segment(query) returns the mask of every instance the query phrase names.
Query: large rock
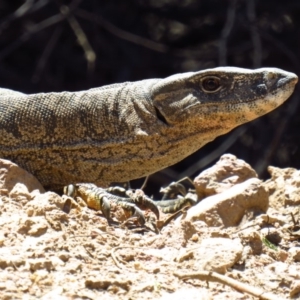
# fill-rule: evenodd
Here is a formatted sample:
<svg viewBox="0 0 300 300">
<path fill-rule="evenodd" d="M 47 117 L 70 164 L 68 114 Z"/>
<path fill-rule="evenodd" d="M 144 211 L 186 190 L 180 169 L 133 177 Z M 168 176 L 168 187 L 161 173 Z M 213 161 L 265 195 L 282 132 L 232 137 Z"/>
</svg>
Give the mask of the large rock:
<svg viewBox="0 0 300 300">
<path fill-rule="evenodd" d="M 243 182 L 251 178 L 256 178 L 258 177 L 254 169 L 250 168 L 252 167 L 244 161 L 239 159 L 235 156 L 231 154 L 224 154 L 216 164 L 210 168 L 206 170 L 201 173 L 195 178 L 194 183 L 199 200 L 212 195 L 220 193 L 230 188 L 235 185 Z"/>
<path fill-rule="evenodd" d="M 211 196 L 203 200 L 195 206 L 189 209 L 186 216 L 186 220 L 191 221 L 196 221 L 200 220 L 205 222 L 209 226 L 224 226 L 226 227 L 238 225 L 247 210 L 252 209 L 256 209 L 262 212 L 266 212 L 268 207 L 268 194 L 262 183 L 262 181 L 256 178 L 251 178 L 242 183 L 238 184 L 223 192 L 223 193 Z"/>
<path fill-rule="evenodd" d="M 2 190 L 6 190 L 9 192 L 12 190 L 17 183 L 21 183 L 26 186 L 28 191 L 30 192 L 34 190 L 39 190 L 40 192 L 44 192 L 44 189 L 40 182 L 31 174 L 26 171 L 14 163 L 8 160 L 2 159 L 0 159 L 0 189 Z"/>
</svg>

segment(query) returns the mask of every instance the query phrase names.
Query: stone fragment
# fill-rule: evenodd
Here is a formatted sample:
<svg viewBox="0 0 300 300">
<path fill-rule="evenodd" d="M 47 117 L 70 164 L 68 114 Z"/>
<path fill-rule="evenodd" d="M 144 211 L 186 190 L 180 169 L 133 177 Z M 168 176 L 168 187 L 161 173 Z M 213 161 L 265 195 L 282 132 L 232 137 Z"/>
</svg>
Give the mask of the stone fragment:
<svg viewBox="0 0 300 300">
<path fill-rule="evenodd" d="M 6 238 L 2 232 L 0 232 L 0 247 L 4 246 L 4 245 Z"/>
<path fill-rule="evenodd" d="M 65 265 L 65 263 L 59 258 L 55 256 L 54 256 L 50 257 L 50 258 L 53 268 L 54 269 L 56 270 Z"/>
<path fill-rule="evenodd" d="M 70 253 L 65 251 L 62 251 L 58 253 L 58 255 L 59 259 L 60 259 L 64 262 L 66 262 L 70 259 L 71 255 Z"/>
<path fill-rule="evenodd" d="M 242 183 L 236 185 L 220 194 L 214 195 L 206 198 L 195 206 L 191 207 L 188 211 L 185 219 L 189 221 L 195 221 L 202 220 L 209 226 L 224 226 L 226 227 L 238 225 L 247 210 L 256 208 L 259 211 L 266 212 L 268 205 L 268 195 L 260 179 L 255 178 L 251 178 Z"/>
<path fill-rule="evenodd" d="M 258 177 L 255 171 L 251 167 L 251 166 L 244 161 L 239 159 L 235 156 L 231 154 L 224 154 L 216 164 L 210 168 L 206 170 L 201 173 L 195 178 L 194 183 L 199 200 L 212 195 L 220 193 L 230 188 L 235 185 L 243 182 L 251 178 L 256 178 Z"/>
<path fill-rule="evenodd" d="M 50 259 L 44 258 L 36 258 L 34 259 L 28 259 L 27 262 L 29 265 L 31 271 L 33 272 L 37 270 L 43 270 L 51 271 L 53 268 L 52 262 Z"/>
<path fill-rule="evenodd" d="M 264 184 L 270 196 L 269 197 L 270 207 L 277 209 L 279 209 L 288 205 L 292 206 L 300 204 L 300 171 L 296 169 L 292 168 L 288 168 L 282 169 L 275 167 L 269 166 L 267 171 L 271 174 L 271 179 L 267 180 Z"/>
<path fill-rule="evenodd" d="M 190 239 L 196 232 L 195 226 L 190 222 L 186 220 L 184 220 L 181 222 L 181 226 L 183 233 L 183 237 L 186 241 Z"/>
<path fill-rule="evenodd" d="M 288 253 L 291 258 L 295 261 L 299 262 L 300 260 L 300 247 L 293 247 L 289 249 Z"/>
<path fill-rule="evenodd" d="M 70 273 L 73 274 L 77 273 L 77 272 L 82 270 L 82 263 L 76 259 L 72 259 L 68 260 L 68 262 L 66 266 L 66 270 Z"/>
<path fill-rule="evenodd" d="M 27 186 L 26 186 L 22 183 L 17 183 L 12 189 L 9 194 L 9 197 L 12 198 L 16 199 L 17 201 L 21 201 L 26 203 L 27 201 L 32 199 L 32 197 L 28 190 Z"/>
<path fill-rule="evenodd" d="M 14 163 L 8 160 L 2 159 L 0 159 L 0 189 L 6 189 L 10 192 L 16 184 L 20 183 L 24 184 L 27 188 L 29 192 L 30 192 L 37 189 L 38 190 L 42 193 L 44 192 L 44 189 L 41 184 L 34 176 L 23 169 Z"/>
<path fill-rule="evenodd" d="M 64 205 L 64 201 L 62 197 L 61 197 L 57 194 L 53 192 L 48 192 L 46 193 L 37 195 L 32 201 L 28 202 L 25 206 L 26 211 L 28 216 L 40 216 L 45 215 L 45 212 L 48 212 L 54 210 L 58 210 L 56 209 L 62 210 L 62 209 Z"/>
<path fill-rule="evenodd" d="M 21 256 L 23 255 L 12 254 L 10 250 L 6 248 L 2 248 L 1 250 L 0 248 L 0 268 L 3 269 L 4 269 L 8 267 L 20 267 L 21 265 L 25 265 L 25 257 Z"/>
<path fill-rule="evenodd" d="M 239 240 L 235 239 L 235 240 L 223 238 L 209 238 L 202 241 L 199 248 L 195 250 L 194 255 L 195 263 L 200 270 L 212 271 L 220 273 L 225 274 L 228 268 L 229 268 L 239 261 L 242 255 L 243 251 L 243 247 Z"/>
<path fill-rule="evenodd" d="M 45 219 L 40 217 L 30 217 L 32 218 L 26 217 L 28 218 L 23 218 L 21 219 L 19 224 L 18 233 L 37 237 L 42 235 L 47 232 L 48 227 L 47 223 Z"/>
<path fill-rule="evenodd" d="M 291 298 L 295 296 L 300 293 L 300 280 L 294 280 L 291 285 L 290 288 L 290 296 Z"/>
<path fill-rule="evenodd" d="M 247 228 L 246 230 L 242 230 L 239 234 L 239 236 L 245 246 L 245 244 L 249 245 L 251 252 L 252 255 L 260 255 L 262 252 L 263 247 L 262 240 L 261 236 L 259 232 L 253 228 Z"/>
<path fill-rule="evenodd" d="M 115 286 L 120 287 L 125 290 L 129 290 L 130 287 L 132 283 L 129 279 L 121 278 L 112 278 L 100 276 L 93 276 L 86 279 L 85 284 L 86 287 L 94 289 L 107 289 L 111 286 Z"/>
</svg>

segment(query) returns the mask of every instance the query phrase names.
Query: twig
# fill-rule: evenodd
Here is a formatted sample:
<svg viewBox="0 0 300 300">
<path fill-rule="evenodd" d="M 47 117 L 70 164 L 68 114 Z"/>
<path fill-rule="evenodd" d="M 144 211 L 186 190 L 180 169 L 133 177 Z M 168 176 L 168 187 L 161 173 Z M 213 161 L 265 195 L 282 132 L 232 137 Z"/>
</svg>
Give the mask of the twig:
<svg viewBox="0 0 300 300">
<path fill-rule="evenodd" d="M 15 41 L 9 45 L 0 52 L 0 61 L 2 60 L 12 52 L 19 48 L 21 45 L 29 40 L 31 36 L 45 29 L 46 28 L 51 26 L 64 20 L 65 16 L 60 15 L 62 14 L 59 14 L 52 16 L 41 22 L 31 27 L 29 31 L 25 33 L 21 36 Z"/>
<path fill-rule="evenodd" d="M 134 249 L 144 249 L 144 248 L 132 246 L 117 246 L 119 247 L 114 247 L 111 251 L 111 255 L 114 261 L 118 268 L 122 269 L 122 267 L 119 263 L 116 257 L 115 252 L 116 250 L 121 249 L 129 248 Z M 128 263 L 122 260 L 120 260 L 122 263 L 126 264 Z"/>
<path fill-rule="evenodd" d="M 90 43 L 89 42 L 87 37 L 76 18 L 72 15 L 71 14 L 69 7 L 65 5 L 62 5 L 60 9 L 62 15 L 66 16 L 70 26 L 72 29 L 76 37 L 79 44 L 82 48 L 85 54 L 85 57 L 87 61 L 88 65 L 88 75 L 92 74 L 95 68 L 96 55 Z"/>
<path fill-rule="evenodd" d="M 143 190 L 144 190 L 148 182 L 150 176 L 148 176 L 150 175 L 146 176 L 144 181 L 140 189 Z"/>
<path fill-rule="evenodd" d="M 201 245 L 198 246 L 193 248 L 186 251 L 182 254 L 177 257 L 176 257 L 175 261 L 177 262 L 181 262 L 186 258 L 190 256 L 190 254 L 191 254 L 196 250 L 202 247 Z"/>
<path fill-rule="evenodd" d="M 58 40 L 62 32 L 62 28 L 61 27 L 57 27 L 55 30 L 46 46 L 45 45 L 44 51 L 41 56 L 38 62 L 34 73 L 32 77 L 32 81 L 35 83 L 37 83 L 40 79 L 40 77 L 44 70 L 48 59 Z"/>
<path fill-rule="evenodd" d="M 221 34 L 221 38 L 219 42 L 219 65 L 224 67 L 227 63 L 227 46 L 226 48 L 227 41 L 233 27 L 235 20 L 236 6 L 237 0 L 231 0 L 227 11 L 227 19 L 224 27 Z"/>
<path fill-rule="evenodd" d="M 221 275 L 215 272 L 205 271 L 200 271 L 202 272 L 184 274 L 175 272 L 174 275 L 179 278 L 184 280 L 189 279 L 195 279 L 204 280 L 212 282 L 216 282 L 227 285 L 241 292 L 244 292 L 256 297 L 260 299 L 269 300 L 281 300 L 277 296 L 271 293 L 267 292 L 264 291 L 260 289 L 240 282 L 236 280 L 223 275 Z"/>
<path fill-rule="evenodd" d="M 123 268 L 122 265 L 120 265 L 115 253 L 116 250 L 121 249 L 131 249 L 146 250 L 144 249 L 148 250 L 149 248 L 138 247 L 132 246 L 117 246 L 119 247 L 114 247 L 111 251 L 111 253 L 110 253 L 117 267 L 121 269 Z M 122 260 L 120 260 L 122 263 L 126 264 L 128 263 Z M 151 271 L 151 269 L 144 268 L 144 270 L 149 271 Z"/>
<path fill-rule="evenodd" d="M 293 222 L 295 227 L 297 224 L 298 226 L 298 223 L 295 218 L 293 213 L 291 212 L 290 214 Z"/>
<path fill-rule="evenodd" d="M 260 37 L 258 33 L 257 28 L 256 26 L 250 26 L 250 28 L 251 36 L 254 48 L 253 59 L 253 68 L 257 68 L 261 66 L 262 54 L 262 47 Z M 250 0 L 246 1 L 246 7 L 248 19 L 252 25 L 255 24 L 256 19 L 255 10 L 255 1 L 253 0 Z"/>
<path fill-rule="evenodd" d="M 8 27 L 10 23 L 17 19 L 19 19 L 29 13 L 37 10 L 48 4 L 49 0 L 41 0 L 35 3 L 34 4 L 34 0 L 26 0 L 24 4 L 23 4 L 14 12 L 5 18 L 4 18 L 0 24 L 0 33 L 1 35 L 2 31 Z"/>
<path fill-rule="evenodd" d="M 119 38 L 129 41 L 133 43 L 150 49 L 159 52 L 163 53 L 168 52 L 169 48 L 169 47 L 160 43 L 155 42 L 151 40 L 131 33 L 121 29 L 109 22 L 103 18 L 101 16 L 90 13 L 81 9 L 78 9 L 75 14 L 80 17 L 89 21 L 91 21 L 99 25 L 107 31 L 116 36 Z"/>
<path fill-rule="evenodd" d="M 121 249 L 126 248 L 128 247 L 124 247 L 120 246 L 121 247 L 114 247 L 111 251 L 111 253 L 110 253 L 113 260 L 118 268 L 122 269 L 123 268 L 122 265 L 119 264 L 119 261 L 118 261 L 114 252 L 118 249 Z M 123 261 L 122 261 L 125 265 L 127 263 Z"/>
<path fill-rule="evenodd" d="M 11 44 L 9 45 L 1 51 L 0 52 L 0 61 L 2 60 L 12 52 L 19 48 L 22 44 L 26 42 L 35 34 L 62 21 L 64 21 L 67 17 L 67 16 L 60 13 L 59 13 L 44 20 L 39 23 L 34 25 L 30 27 L 30 31 L 26 32 L 15 41 Z M 76 9 L 79 4 L 82 0 L 74 0 L 69 6 L 69 10 L 72 11 Z"/>
<path fill-rule="evenodd" d="M 72 235 L 74 236 L 70 236 L 73 237 L 76 241 L 76 242 L 82 246 L 92 259 L 96 260 L 95 256 L 85 247 L 85 245 L 80 242 L 75 238 L 78 236 Z"/>
</svg>

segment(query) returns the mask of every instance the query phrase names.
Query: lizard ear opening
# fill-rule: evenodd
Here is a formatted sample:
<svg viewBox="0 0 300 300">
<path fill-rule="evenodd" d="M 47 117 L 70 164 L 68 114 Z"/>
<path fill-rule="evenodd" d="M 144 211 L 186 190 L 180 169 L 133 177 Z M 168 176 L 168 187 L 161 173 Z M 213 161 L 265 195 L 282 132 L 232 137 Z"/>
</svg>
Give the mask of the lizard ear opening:
<svg viewBox="0 0 300 300">
<path fill-rule="evenodd" d="M 154 106 L 157 118 L 162 122 L 167 125 L 169 125 L 166 119 L 156 106 Z"/>
</svg>

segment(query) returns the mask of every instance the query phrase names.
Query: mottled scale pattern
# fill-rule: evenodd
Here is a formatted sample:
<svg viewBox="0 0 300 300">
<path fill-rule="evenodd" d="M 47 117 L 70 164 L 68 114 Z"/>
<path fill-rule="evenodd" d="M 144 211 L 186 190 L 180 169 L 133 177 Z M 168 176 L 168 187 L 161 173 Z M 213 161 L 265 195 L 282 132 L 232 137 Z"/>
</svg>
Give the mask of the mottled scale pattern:
<svg viewBox="0 0 300 300">
<path fill-rule="evenodd" d="M 124 182 L 146 176 L 180 161 L 220 135 L 224 134 L 244 123 L 255 119 L 271 111 L 283 103 L 293 92 L 297 79 L 297 75 L 275 68 L 265 68 L 253 70 L 230 67 L 220 67 L 214 69 L 210 69 L 173 75 L 164 79 L 150 79 L 141 81 L 120 83 L 78 92 L 44 93 L 26 95 L 16 91 L 0 88 L 0 157 L 13 161 L 37 177 L 45 188 L 58 189 L 75 182 L 90 182 L 103 187 L 112 182 Z M 215 90 L 207 85 L 208 81 L 217 83 Z"/>
<path fill-rule="evenodd" d="M 182 198 L 167 200 L 157 201 L 156 204 L 161 208 L 162 212 L 167 213 L 173 213 L 178 211 L 184 207 L 188 206 L 192 206 L 196 204 L 198 202 L 190 198 L 186 198 L 184 197 Z"/>
</svg>

